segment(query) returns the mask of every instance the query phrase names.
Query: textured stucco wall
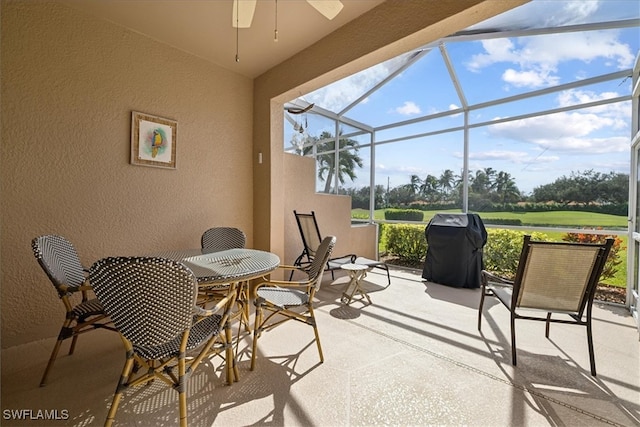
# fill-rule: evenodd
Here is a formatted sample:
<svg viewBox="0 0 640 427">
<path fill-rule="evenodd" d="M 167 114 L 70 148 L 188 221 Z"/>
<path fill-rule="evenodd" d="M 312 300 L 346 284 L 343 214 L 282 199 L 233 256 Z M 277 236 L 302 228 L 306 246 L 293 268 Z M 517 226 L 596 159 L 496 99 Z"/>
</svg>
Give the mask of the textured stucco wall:
<svg viewBox="0 0 640 427">
<path fill-rule="evenodd" d="M 350 196 L 321 194 L 315 192 L 315 159 L 289 154 L 284 154 L 283 160 L 284 191 L 287 196 L 283 208 L 285 250 L 284 262 L 292 264 L 301 252 L 303 247 L 299 231 L 293 211 L 304 213 L 315 212 L 322 238 L 328 235 L 335 235 L 337 239 L 333 254 L 337 256 L 352 253 L 375 259 L 377 255 L 376 244 L 376 225 L 357 226 L 352 227 L 350 222 L 351 214 L 351 200 Z"/>
<path fill-rule="evenodd" d="M 163 249 L 197 247 L 202 231 L 213 225 L 230 225 L 244 229 L 253 244 L 252 182 L 252 81 L 148 38 L 50 1 L 1 1 L 1 114 L 2 126 L 1 165 L 1 296 L 2 348 L 56 335 L 64 317 L 61 303 L 31 253 L 30 242 L 33 237 L 47 233 L 63 234 L 75 244 L 85 265 L 103 256 L 144 254 Z M 132 110 L 178 120 L 176 171 L 129 165 Z"/>
</svg>

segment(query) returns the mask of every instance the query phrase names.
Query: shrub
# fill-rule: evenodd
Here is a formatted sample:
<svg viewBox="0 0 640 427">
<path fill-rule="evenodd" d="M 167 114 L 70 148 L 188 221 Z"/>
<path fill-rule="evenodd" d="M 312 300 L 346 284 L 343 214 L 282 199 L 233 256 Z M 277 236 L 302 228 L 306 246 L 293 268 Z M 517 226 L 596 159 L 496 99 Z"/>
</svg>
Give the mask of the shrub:
<svg viewBox="0 0 640 427">
<path fill-rule="evenodd" d="M 483 223 L 485 224 L 504 225 L 508 225 L 521 226 L 523 222 L 519 219 L 510 219 L 490 218 L 486 218 L 488 219 L 483 219 Z"/>
<path fill-rule="evenodd" d="M 423 211 L 415 209 L 386 209 L 385 212 L 385 220 L 396 220 L 415 221 L 419 222 L 423 221 L 424 213 Z"/>
<path fill-rule="evenodd" d="M 622 247 L 622 239 L 616 236 L 611 235 L 580 233 L 566 233 L 562 238 L 563 241 L 571 242 L 594 243 L 600 244 L 605 242 L 607 238 L 613 238 L 614 242 L 602 272 L 600 279 L 607 279 L 615 277 L 619 265 L 623 262 L 620 258 L 620 250 L 625 248 Z M 601 230 L 603 228 L 597 228 Z"/>
<path fill-rule="evenodd" d="M 357 212 L 352 210 L 351 214 L 351 218 L 354 219 L 363 219 L 368 220 L 369 218 L 369 212 Z"/>
<path fill-rule="evenodd" d="M 487 243 L 484 248 L 483 254 L 484 268 L 488 270 L 510 278 L 515 277 L 525 233 L 520 231 L 501 229 L 488 229 L 488 234 Z M 549 240 L 548 236 L 543 233 L 535 232 L 531 234 L 533 240 L 545 241 Z"/>
<path fill-rule="evenodd" d="M 418 263 L 424 260 L 427 249 L 427 244 L 424 232 L 424 226 L 408 224 L 385 224 L 384 229 L 384 233 L 387 251 L 392 255 L 397 257 L 409 263 Z"/>
</svg>

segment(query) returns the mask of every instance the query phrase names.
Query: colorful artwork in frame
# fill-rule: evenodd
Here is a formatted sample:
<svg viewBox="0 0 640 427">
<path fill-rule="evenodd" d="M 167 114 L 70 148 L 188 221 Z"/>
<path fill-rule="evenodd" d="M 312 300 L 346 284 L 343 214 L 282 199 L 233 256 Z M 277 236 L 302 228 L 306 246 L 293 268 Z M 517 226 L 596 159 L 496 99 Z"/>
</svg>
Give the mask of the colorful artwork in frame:
<svg viewBox="0 0 640 427">
<path fill-rule="evenodd" d="M 176 169 L 176 145 L 177 123 L 176 121 L 134 111 L 132 115 L 131 158 L 131 164 Z"/>
</svg>

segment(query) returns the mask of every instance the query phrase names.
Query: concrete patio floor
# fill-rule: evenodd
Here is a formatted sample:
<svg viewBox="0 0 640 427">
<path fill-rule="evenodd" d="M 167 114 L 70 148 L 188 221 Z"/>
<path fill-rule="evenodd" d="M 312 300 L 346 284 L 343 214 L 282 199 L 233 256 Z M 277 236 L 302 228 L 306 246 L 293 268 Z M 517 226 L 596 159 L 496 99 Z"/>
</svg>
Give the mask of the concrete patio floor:
<svg viewBox="0 0 640 427">
<path fill-rule="evenodd" d="M 373 305 L 356 301 L 346 306 L 339 301 L 348 278 L 326 276 L 317 300 L 317 314 L 325 361 L 320 365 L 311 327 L 291 322 L 264 334 L 260 341 L 256 371 L 249 371 L 251 338 L 242 340 L 239 357 L 240 381 L 230 386 L 225 385 L 220 358 L 200 366 L 188 383 L 189 425 L 194 426 L 246 426 L 250 425 L 297 426 L 397 425 L 554 426 L 640 425 L 640 343 L 635 325 L 626 308 L 607 304 L 594 305 L 594 338 L 598 377 L 590 376 L 585 328 L 556 324 L 552 325 L 550 339 L 544 338 L 544 322 L 517 322 L 518 367 L 511 366 L 508 311 L 491 298 L 485 305 L 482 333 L 477 330 L 478 289 L 459 289 L 421 281 L 419 272 L 392 268 L 392 285 L 383 290 L 387 276 L 371 272 L 366 279 Z M 124 351 L 117 335 L 104 330 L 81 336 L 74 355 L 59 357 L 50 375 L 49 384 L 41 389 L 38 384 L 53 344 L 52 339 L 2 351 L 1 405 L 3 426 L 24 425 L 42 426 L 57 425 L 82 426 L 103 425 L 124 360 Z M 175 426 L 178 418 L 177 394 L 156 381 L 152 385 L 126 393 L 118 409 L 115 426 Z M 39 410 L 55 411 L 61 420 L 36 420 Z M 15 420 L 20 410 L 32 410 L 30 420 Z"/>
</svg>

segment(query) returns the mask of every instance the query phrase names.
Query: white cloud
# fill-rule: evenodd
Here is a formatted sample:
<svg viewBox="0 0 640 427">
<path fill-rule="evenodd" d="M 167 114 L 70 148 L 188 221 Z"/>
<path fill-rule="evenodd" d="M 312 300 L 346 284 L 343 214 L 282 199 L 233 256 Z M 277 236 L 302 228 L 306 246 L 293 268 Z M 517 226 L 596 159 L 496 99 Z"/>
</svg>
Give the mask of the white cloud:
<svg viewBox="0 0 640 427">
<path fill-rule="evenodd" d="M 495 63 L 504 62 L 519 63 L 520 59 L 513 42 L 509 39 L 504 38 L 502 39 L 492 39 L 480 41 L 486 53 L 472 55 L 471 60 L 465 64 L 470 71 L 478 71 L 482 68 L 489 66 Z"/>
<path fill-rule="evenodd" d="M 597 12 L 603 2 L 595 0 L 576 0 L 572 1 L 561 2 L 549 1 L 533 1 L 491 18 L 478 24 L 469 27 L 469 29 L 486 28 L 512 28 L 525 25 L 535 28 L 543 27 L 551 27 L 583 23 L 588 20 L 593 14 Z M 558 4 L 564 4 L 561 11 L 556 8 Z M 608 4 L 608 9 L 612 4 Z"/>
<path fill-rule="evenodd" d="M 386 165 L 381 163 L 376 165 L 375 169 L 376 177 L 376 184 L 386 186 L 387 182 L 391 188 L 408 183 L 411 175 L 416 175 L 420 177 L 425 177 L 428 173 L 427 169 L 403 165 L 399 166 L 393 165 Z"/>
<path fill-rule="evenodd" d="M 565 25 L 573 23 L 579 23 L 584 22 L 585 18 L 591 16 L 598 10 L 600 1 L 593 1 L 575 0 L 577 1 L 567 2 L 563 8 L 565 13 L 565 17 L 573 18 L 573 21 L 565 21 L 554 23 L 554 17 L 552 16 L 548 19 L 548 24 L 553 25 Z"/>
<path fill-rule="evenodd" d="M 483 68 L 500 63 L 512 64 L 516 66 L 508 68 L 503 72 L 502 77 L 504 81 L 515 86 L 535 88 L 549 86 L 555 84 L 560 80 L 557 74 L 559 64 L 571 61 L 581 61 L 587 64 L 598 59 L 605 59 L 611 68 L 624 69 L 632 66 L 635 56 L 628 45 L 618 41 L 619 30 L 603 30 L 597 31 L 541 35 L 511 39 L 492 39 L 480 41 L 485 52 L 473 56 L 465 65 L 471 72 L 478 72 Z"/>
<path fill-rule="evenodd" d="M 548 155 L 544 156 L 542 155 L 534 156 L 530 153 L 520 151 L 498 150 L 489 150 L 487 151 L 477 151 L 469 153 L 469 160 L 478 162 L 483 161 L 489 161 L 493 162 L 502 161 L 506 161 L 518 164 L 545 163 L 549 163 L 557 161 L 561 158 L 555 155 Z M 456 157 L 462 158 L 462 153 L 457 153 Z"/>
<path fill-rule="evenodd" d="M 509 68 L 502 74 L 502 80 L 516 87 L 528 87 L 533 88 L 557 85 L 559 80 L 558 76 L 553 76 L 547 71 L 537 70 L 519 71 Z"/>
<path fill-rule="evenodd" d="M 605 114 L 574 112 L 564 112 L 551 115 L 535 117 L 527 119 L 490 125 L 487 130 L 491 136 L 529 143 L 545 149 L 551 149 L 555 152 L 565 152 L 575 154 L 599 154 L 629 151 L 629 138 L 622 136 L 615 136 L 604 138 L 600 138 L 591 134 L 601 129 L 619 126 L 618 120 Z"/>
<path fill-rule="evenodd" d="M 620 96 L 617 92 L 603 92 L 599 94 L 592 91 L 584 90 L 567 90 L 560 93 L 557 98 L 560 107 L 578 104 L 582 104 L 602 100 L 611 99 Z"/>
<path fill-rule="evenodd" d="M 316 90 L 304 96 L 305 100 L 310 103 L 314 103 L 330 111 L 338 112 L 342 110 L 400 67 L 412 53 L 407 53 L 371 67 L 360 72 L 342 79 L 329 85 Z"/>
<path fill-rule="evenodd" d="M 405 115 L 413 115 L 421 113 L 421 109 L 418 105 L 411 101 L 405 101 L 403 105 L 399 107 L 395 108 L 395 110 L 394 111 L 400 114 Z"/>
</svg>

